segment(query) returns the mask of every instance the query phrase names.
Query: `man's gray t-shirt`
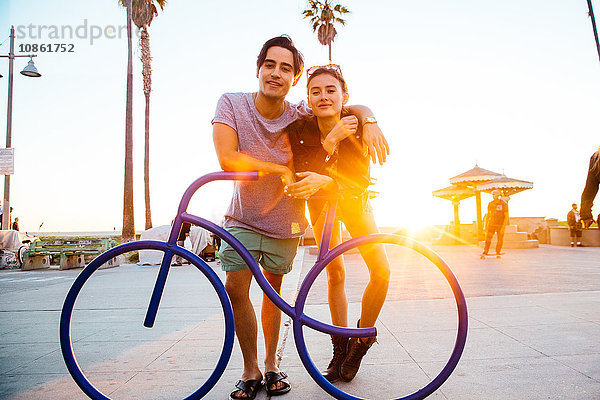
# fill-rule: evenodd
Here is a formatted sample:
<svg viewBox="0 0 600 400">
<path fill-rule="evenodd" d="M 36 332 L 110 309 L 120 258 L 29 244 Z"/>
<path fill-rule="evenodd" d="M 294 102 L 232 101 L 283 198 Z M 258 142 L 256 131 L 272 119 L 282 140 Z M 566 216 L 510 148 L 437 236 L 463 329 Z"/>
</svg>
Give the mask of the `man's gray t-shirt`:
<svg viewBox="0 0 600 400">
<path fill-rule="evenodd" d="M 279 176 L 265 176 L 256 181 L 236 181 L 232 201 L 225 215 L 224 227 L 242 227 L 275 238 L 283 239 L 300 236 L 304 233 L 307 223 L 305 216 L 305 201 L 287 197 L 283 192 L 283 185 Z M 218 101 L 215 116 L 211 123 L 224 123 L 237 131 L 239 151 L 259 160 L 288 166 L 293 169 L 292 154 L 288 138 L 283 129 L 299 118 L 309 113 L 304 104 L 294 105 L 286 101 L 284 112 L 279 118 L 272 120 L 264 118 L 255 107 L 252 93 L 225 93 Z"/>
</svg>

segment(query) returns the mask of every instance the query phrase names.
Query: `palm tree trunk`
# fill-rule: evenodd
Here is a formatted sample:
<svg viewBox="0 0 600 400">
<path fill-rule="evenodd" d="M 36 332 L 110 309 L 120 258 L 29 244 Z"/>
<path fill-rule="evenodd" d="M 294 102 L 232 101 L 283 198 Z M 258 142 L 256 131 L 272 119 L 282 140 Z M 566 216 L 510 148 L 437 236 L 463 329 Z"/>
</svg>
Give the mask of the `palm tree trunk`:
<svg viewBox="0 0 600 400">
<path fill-rule="evenodd" d="M 143 78 L 143 87 L 146 101 L 145 108 L 145 142 L 144 165 L 144 182 L 145 204 L 145 229 L 152 229 L 150 200 L 149 177 L 149 130 L 150 126 L 149 122 L 150 112 L 151 75 L 151 59 L 149 39 L 149 34 L 146 26 L 141 28 L 141 58 L 143 66 L 142 72 Z"/>
<path fill-rule="evenodd" d="M 144 176 L 145 198 L 145 230 L 152 228 L 150 200 L 149 177 L 149 127 L 150 105 L 150 97 L 149 93 L 144 97 L 146 98 L 145 113 L 145 142 L 144 165 Z"/>
<path fill-rule="evenodd" d="M 131 16 L 132 16 L 132 0 L 127 0 L 127 23 L 128 45 L 127 85 L 126 92 L 126 121 L 125 144 L 124 188 L 123 220 L 122 237 L 123 242 L 128 242 L 134 240 L 135 234 L 133 196 L 133 160 L 132 156 L 133 150 L 132 123 L 133 70 L 132 65 L 133 60 Z"/>
<path fill-rule="evenodd" d="M 591 20 L 593 29 L 594 36 L 599 57 L 600 59 L 600 42 L 598 36 L 596 25 L 595 17 L 593 11 L 591 0 L 587 0 L 589 12 L 589 16 Z"/>
<path fill-rule="evenodd" d="M 332 48 L 331 41 L 328 45 L 329 49 L 329 64 L 332 64 Z"/>
</svg>

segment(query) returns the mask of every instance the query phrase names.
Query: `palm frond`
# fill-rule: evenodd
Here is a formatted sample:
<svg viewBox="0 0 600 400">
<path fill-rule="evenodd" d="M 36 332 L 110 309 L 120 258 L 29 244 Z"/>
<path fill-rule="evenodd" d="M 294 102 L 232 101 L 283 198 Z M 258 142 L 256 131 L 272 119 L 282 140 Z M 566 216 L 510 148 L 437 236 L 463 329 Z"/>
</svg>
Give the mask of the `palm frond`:
<svg viewBox="0 0 600 400">
<path fill-rule="evenodd" d="M 161 11 L 166 3 L 166 0 L 132 0 L 132 18 L 135 25 L 140 29 L 143 27 L 150 26 L 154 18 L 154 17 L 158 15 L 158 10 L 155 4 L 158 4 L 161 9 Z M 120 0 L 122 4 L 126 0 Z"/>
<path fill-rule="evenodd" d="M 339 4 L 337 4 L 333 9 L 341 14 L 345 14 L 350 12 L 347 8 Z"/>
<path fill-rule="evenodd" d="M 158 5 L 160 6 L 161 10 L 164 10 L 165 5 L 166 7 L 167 0 L 155 0 Z"/>
</svg>

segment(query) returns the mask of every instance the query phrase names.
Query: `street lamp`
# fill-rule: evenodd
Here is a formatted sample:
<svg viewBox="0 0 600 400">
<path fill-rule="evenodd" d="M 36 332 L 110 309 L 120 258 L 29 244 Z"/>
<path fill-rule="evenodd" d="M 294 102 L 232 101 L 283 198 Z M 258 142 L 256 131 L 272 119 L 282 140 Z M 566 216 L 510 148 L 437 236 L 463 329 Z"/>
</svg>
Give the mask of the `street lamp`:
<svg viewBox="0 0 600 400">
<path fill-rule="evenodd" d="M 41 75 L 37 70 L 33 62 L 33 57 L 38 56 L 34 54 L 24 55 L 14 55 L 14 47 L 15 31 L 14 26 L 11 26 L 10 35 L 10 49 L 8 55 L 0 55 L 0 58 L 9 58 L 8 91 L 7 122 L 6 149 L 10 149 L 12 140 L 12 109 L 13 87 L 13 67 L 14 59 L 18 57 L 29 57 L 30 60 L 25 68 L 20 73 L 25 76 L 32 77 L 40 77 Z M 4 190 L 4 195 L 2 221 L 2 229 L 10 229 L 10 174 L 13 171 L 6 171 L 9 172 L 5 175 Z M 13 157 L 8 152 L 9 157 Z"/>
</svg>

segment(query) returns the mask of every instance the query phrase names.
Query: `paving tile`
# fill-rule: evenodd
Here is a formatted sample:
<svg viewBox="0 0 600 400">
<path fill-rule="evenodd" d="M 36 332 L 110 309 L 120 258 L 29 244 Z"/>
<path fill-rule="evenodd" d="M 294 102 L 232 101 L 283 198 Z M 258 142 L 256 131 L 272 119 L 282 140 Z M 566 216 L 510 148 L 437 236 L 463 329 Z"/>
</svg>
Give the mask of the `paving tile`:
<svg viewBox="0 0 600 400">
<path fill-rule="evenodd" d="M 553 399 L 570 400 L 593 399 L 599 398 L 600 392 L 600 382 L 595 381 L 548 357 L 536 358 L 503 358 L 483 360 L 461 359 L 455 371 L 440 390 L 449 400 L 511 399 L 526 399 L 530 400 Z M 433 374 L 441 369 L 441 365 L 432 363 L 421 363 L 422 367 Z"/>
<path fill-rule="evenodd" d="M 181 399 L 198 389 L 207 379 L 212 371 L 163 371 L 159 372 L 141 372 L 135 375 L 128 384 L 119 388 L 113 392 L 114 399 L 145 400 L 149 399 L 158 400 L 162 400 Z M 233 389 L 236 381 L 239 379 L 240 370 L 227 370 L 212 390 L 207 394 L 206 399 L 225 399 Z M 266 398 L 266 394 L 263 389 L 256 398 L 262 400 Z"/>
<path fill-rule="evenodd" d="M 59 341 L 59 335 L 58 322 L 54 323 L 37 323 L 33 321 L 26 323 L 22 323 L 15 329 L 5 333 L 2 336 L 2 342 L 8 344 L 46 343 L 58 345 Z"/>
<path fill-rule="evenodd" d="M 598 339 L 600 336 L 600 325 L 588 322 L 583 322 L 572 324 L 559 324 L 541 325 L 522 327 L 513 327 L 499 328 L 505 333 L 521 343 L 549 356 L 566 355 L 591 354 L 599 352 Z"/>
<path fill-rule="evenodd" d="M 597 381 L 600 382 L 600 351 L 599 353 L 573 355 L 559 356 L 553 356 L 552 358 L 568 366 L 576 371 Z"/>
<path fill-rule="evenodd" d="M 428 383 L 429 379 L 423 370 L 416 364 L 409 362 L 407 363 L 400 363 L 385 367 L 385 373 L 382 373 L 382 367 L 361 367 L 360 371 L 352 382 L 336 382 L 335 386 L 342 391 L 362 398 L 375 399 L 387 399 L 405 396 L 419 389 Z M 289 376 L 292 386 L 292 390 L 289 394 L 290 398 L 302 400 L 331 398 L 312 378 L 303 367 L 284 367 Z M 440 393 L 436 393 L 427 399 L 444 399 Z"/>
<path fill-rule="evenodd" d="M 58 374 L 28 374 L 8 375 L 2 376 L 2 383 L 0 386 L 0 398 L 12 400 L 50 399 L 55 400 L 89 400 L 89 397 L 79 388 L 70 375 Z M 108 395 L 131 378 L 135 373 L 119 373 L 113 372 L 109 374 L 89 374 L 88 377 L 99 391 Z M 6 396 L 3 396 L 4 389 Z"/>
<path fill-rule="evenodd" d="M 476 309 L 469 312 L 472 319 L 476 320 L 488 326 L 493 327 L 527 326 L 545 324 L 571 324 L 583 322 L 583 320 L 567 313 L 536 305 L 534 306 L 522 306 L 517 309 L 513 307 L 489 309 Z"/>
<path fill-rule="evenodd" d="M 58 349 L 57 345 L 42 342 L 36 343 L 16 344 L 12 343 L 0 345 L 0 374 L 7 373 L 12 370 L 18 369 L 18 371 L 22 371 L 26 370 L 28 365 L 42 357 L 51 353 Z"/>
</svg>

